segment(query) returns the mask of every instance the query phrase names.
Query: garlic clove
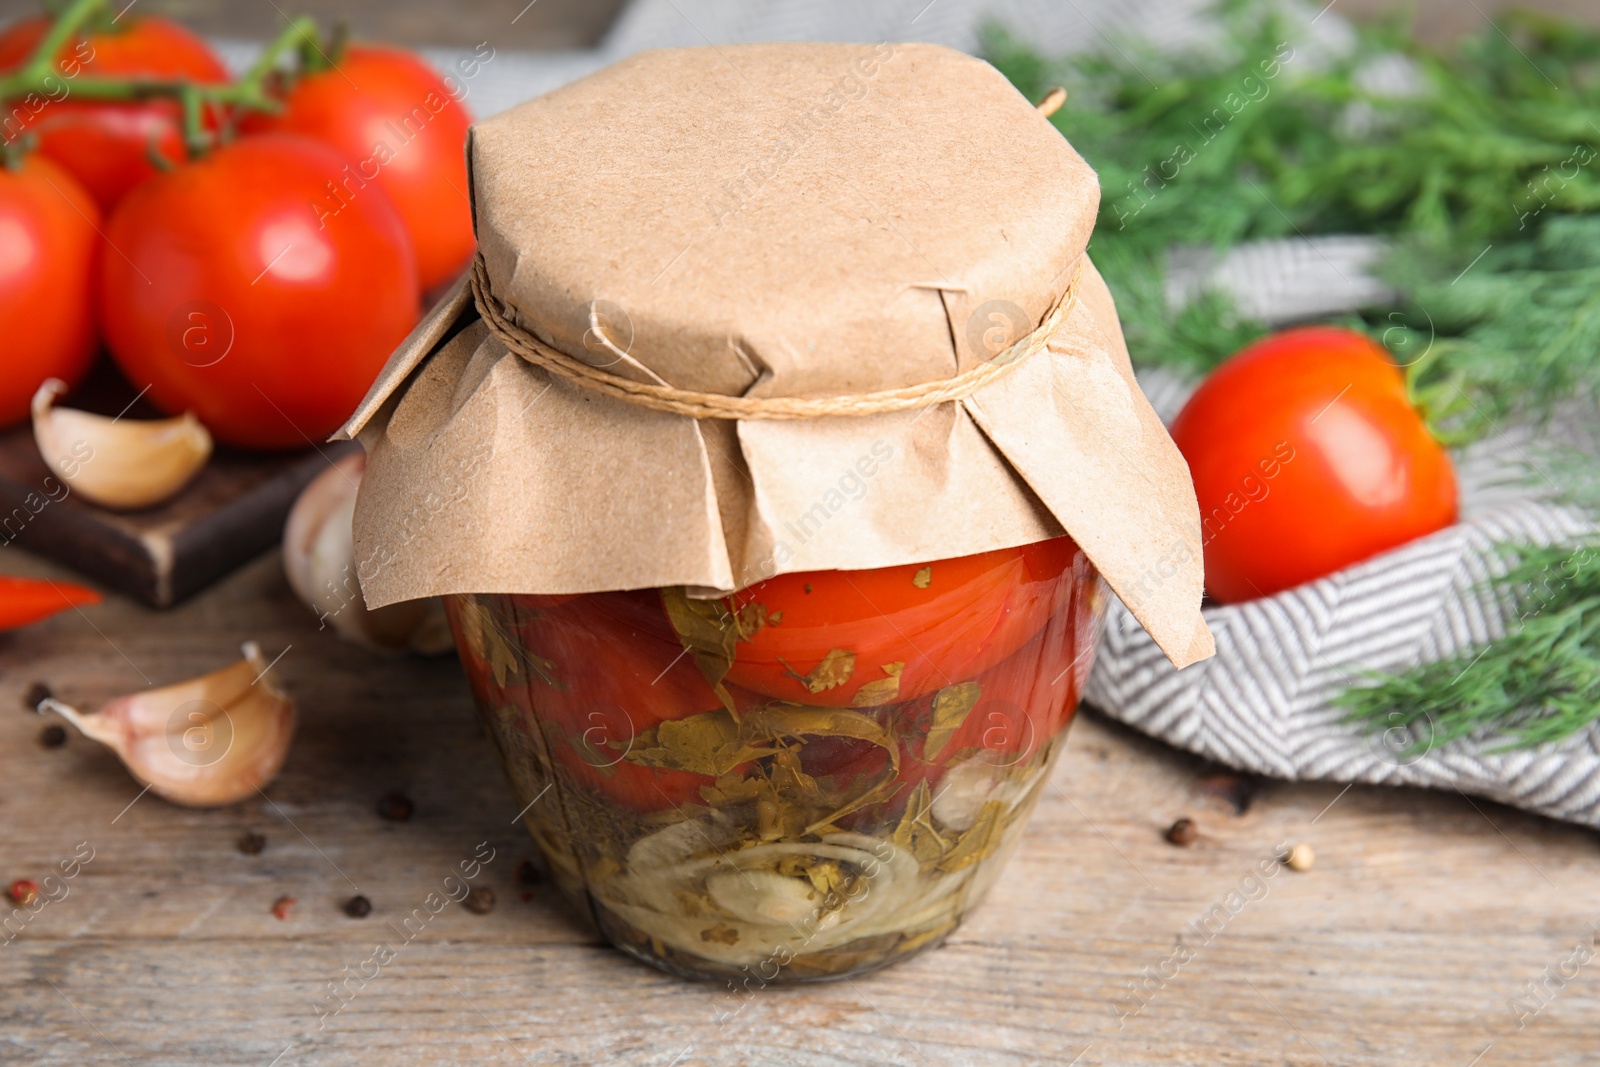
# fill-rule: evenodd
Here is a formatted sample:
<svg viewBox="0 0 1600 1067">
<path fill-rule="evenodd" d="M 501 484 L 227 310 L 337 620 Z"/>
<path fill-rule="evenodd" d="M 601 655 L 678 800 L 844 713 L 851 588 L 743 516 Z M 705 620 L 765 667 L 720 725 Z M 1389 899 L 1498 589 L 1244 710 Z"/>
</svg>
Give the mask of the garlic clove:
<svg viewBox="0 0 1600 1067">
<path fill-rule="evenodd" d="M 134 509 L 149 507 L 169 499 L 185 486 L 205 464 L 212 451 L 212 438 L 191 412 L 166 420 L 123 420 L 55 406 L 55 401 L 68 390 L 64 382 L 53 378 L 43 382 L 32 398 L 32 418 L 35 441 L 47 466 L 90 501 L 109 508 Z"/>
<path fill-rule="evenodd" d="M 447 653 L 455 646 L 441 602 L 438 598 L 409 601 L 369 611 L 359 588 L 353 541 L 353 513 L 366 455 L 360 452 L 345 456 L 307 485 L 294 505 L 285 526 L 283 548 L 285 574 L 294 593 L 341 636 L 379 650 L 434 655 Z"/>
<path fill-rule="evenodd" d="M 316 611 L 335 610 L 343 602 L 325 587 L 318 576 L 345 563 L 337 538 L 323 538 L 333 513 L 339 511 L 347 498 L 353 500 L 365 467 L 365 452 L 360 450 L 343 456 L 307 484 L 296 500 L 287 518 L 283 538 L 283 563 L 287 580 L 298 597 Z M 342 575 L 336 588 L 340 594 L 355 590 L 355 576 L 352 570 L 349 591 L 344 588 Z M 353 533 L 351 555 L 353 561 Z"/>
<path fill-rule="evenodd" d="M 246 642 L 239 662 L 206 675 L 162 688 L 118 697 L 90 715 L 52 698 L 42 701 L 37 710 L 59 714 L 88 737 L 112 747 L 136 779 L 170 801 L 196 807 L 222 806 L 246 798 L 271 781 L 285 760 L 295 727 L 295 708 L 289 696 L 278 686 L 256 643 Z"/>
<path fill-rule="evenodd" d="M 957 832 L 964 832 L 975 824 L 985 804 L 992 800 L 1005 799 L 1004 790 L 1008 774 L 1007 767 L 995 765 L 980 757 L 954 764 L 948 769 L 931 804 L 932 815 L 941 825 Z"/>
</svg>

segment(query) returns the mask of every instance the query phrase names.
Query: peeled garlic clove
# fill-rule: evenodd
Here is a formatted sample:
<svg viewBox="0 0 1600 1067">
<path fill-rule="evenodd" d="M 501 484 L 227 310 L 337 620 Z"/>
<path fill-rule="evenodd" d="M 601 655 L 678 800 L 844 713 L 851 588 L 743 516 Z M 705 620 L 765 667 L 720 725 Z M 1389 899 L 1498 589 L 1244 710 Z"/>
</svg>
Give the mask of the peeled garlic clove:
<svg viewBox="0 0 1600 1067">
<path fill-rule="evenodd" d="M 977 758 L 951 765 L 940 784 L 940 789 L 931 806 L 933 816 L 944 826 L 959 832 L 970 829 L 976 822 L 985 804 L 994 799 L 1001 799 L 997 794 L 1005 783 L 1007 770 Z"/>
<path fill-rule="evenodd" d="M 294 505 L 285 526 L 283 548 L 285 574 L 293 591 L 328 625 L 345 638 L 380 650 L 435 655 L 451 651 L 454 642 L 439 598 L 409 601 L 369 611 L 360 591 L 353 542 L 353 514 L 358 487 L 365 467 L 365 453 L 346 455 L 308 484 Z"/>
<path fill-rule="evenodd" d="M 249 797 L 272 780 L 285 760 L 295 726 L 295 707 L 286 693 L 277 685 L 256 643 L 246 642 L 239 662 L 204 676 L 170 686 L 116 698 L 90 715 L 52 698 L 41 702 L 38 709 L 60 715 L 86 735 L 116 751 L 135 778 L 163 797 L 179 804 L 201 807 L 225 805 Z"/>
<path fill-rule="evenodd" d="M 185 486 L 204 465 L 212 451 L 212 438 L 192 413 L 165 420 L 126 420 L 53 406 L 68 389 L 60 379 L 45 380 L 32 398 L 32 417 L 35 440 L 46 465 L 90 501 L 110 508 L 131 509 L 149 507 L 167 500 Z"/>
</svg>

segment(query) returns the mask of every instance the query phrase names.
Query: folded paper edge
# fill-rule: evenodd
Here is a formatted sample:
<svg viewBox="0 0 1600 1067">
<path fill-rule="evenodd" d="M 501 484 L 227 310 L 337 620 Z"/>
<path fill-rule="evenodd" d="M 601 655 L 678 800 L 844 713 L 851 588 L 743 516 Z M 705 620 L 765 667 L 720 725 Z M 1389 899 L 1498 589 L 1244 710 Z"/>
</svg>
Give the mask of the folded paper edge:
<svg viewBox="0 0 1600 1067">
<path fill-rule="evenodd" d="M 473 303 L 467 274 L 463 273 L 449 291 L 419 323 L 392 354 L 360 403 L 344 424 L 329 440 L 334 441 L 355 439 L 381 407 L 407 379 L 434 351 L 444 337 Z"/>
<path fill-rule="evenodd" d="M 1159 609 L 1144 610 L 1124 597 L 1120 588 L 1130 576 L 1109 573 L 1082 539 L 1078 542 L 1107 583 L 1176 668 L 1182 668 L 1215 655 L 1215 640 L 1200 609 L 1204 590 L 1195 590 L 1193 604 L 1184 607 L 1176 620 Z M 1182 467 L 1187 478 L 1187 465 L 1133 375 L 1112 294 L 1086 251 L 1075 260 L 1088 269 L 1075 282 L 1081 286 L 1075 297 L 1079 310 L 1095 320 L 1108 310 L 1116 331 L 1118 372 L 1125 381 L 1128 396 L 1167 462 Z M 1033 491 L 1045 508 L 1051 512 L 1068 535 L 1078 539 L 1071 523 L 1050 504 L 1050 491 L 1027 473 L 1030 465 L 993 431 L 984 414 L 981 391 L 957 403 L 960 409 L 1010 466 L 1015 477 Z M 1052 345 L 1045 358 L 1059 358 L 1053 346 L 1053 339 L 1068 330 L 1073 315 L 1064 315 L 1052 335 Z M 1200 531 L 1199 506 L 1191 489 L 1187 500 L 1195 535 Z M 1103 310 L 1093 307 L 1102 297 L 1107 305 Z"/>
</svg>

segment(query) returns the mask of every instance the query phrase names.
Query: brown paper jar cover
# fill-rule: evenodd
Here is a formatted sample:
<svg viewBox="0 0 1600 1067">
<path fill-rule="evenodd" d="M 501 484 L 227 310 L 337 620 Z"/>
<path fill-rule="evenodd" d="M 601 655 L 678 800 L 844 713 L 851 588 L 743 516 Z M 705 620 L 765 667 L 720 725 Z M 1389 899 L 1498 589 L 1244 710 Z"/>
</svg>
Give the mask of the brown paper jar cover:
<svg viewBox="0 0 1600 1067">
<path fill-rule="evenodd" d="M 1043 350 L 969 396 L 913 411 L 786 420 L 686 418 L 601 394 L 512 353 L 479 316 L 465 282 L 438 306 L 396 353 L 341 434 L 360 437 L 370 455 L 354 518 L 359 578 L 369 606 L 450 593 L 575 593 L 681 585 L 708 595 L 797 570 L 872 568 L 953 557 L 1070 534 L 1171 659 L 1181 666 L 1212 654 L 1212 639 L 1201 617 L 1201 526 L 1187 467 L 1135 383 L 1111 296 L 1085 253 L 1100 195 L 1095 174 L 1045 118 L 986 62 L 934 45 L 758 44 L 645 52 L 474 126 L 468 148 L 475 225 L 491 298 L 516 326 L 565 354 L 630 380 L 737 397 L 843 397 L 949 378 L 992 358 L 1038 327 L 1071 286 L 1067 313 Z"/>
</svg>

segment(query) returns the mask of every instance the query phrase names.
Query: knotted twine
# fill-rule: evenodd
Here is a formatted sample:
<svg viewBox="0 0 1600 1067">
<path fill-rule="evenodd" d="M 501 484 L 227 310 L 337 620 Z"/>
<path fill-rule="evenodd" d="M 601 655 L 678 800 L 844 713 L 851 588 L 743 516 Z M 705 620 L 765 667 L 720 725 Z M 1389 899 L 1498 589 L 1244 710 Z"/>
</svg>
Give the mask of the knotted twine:
<svg viewBox="0 0 1600 1067">
<path fill-rule="evenodd" d="M 477 309 L 492 333 L 511 351 L 529 362 L 580 387 L 648 409 L 699 419 L 748 420 L 793 420 L 832 416 L 862 416 L 925 408 L 965 398 L 986 387 L 1044 349 L 1077 302 L 1083 266 L 1081 257 L 1070 282 L 1037 328 L 990 359 L 952 377 L 869 393 L 812 398 L 778 397 L 743 397 L 681 389 L 670 385 L 640 382 L 614 375 L 546 344 L 512 321 L 492 293 L 486 266 L 480 254 L 474 259 L 470 281 Z"/>
</svg>

